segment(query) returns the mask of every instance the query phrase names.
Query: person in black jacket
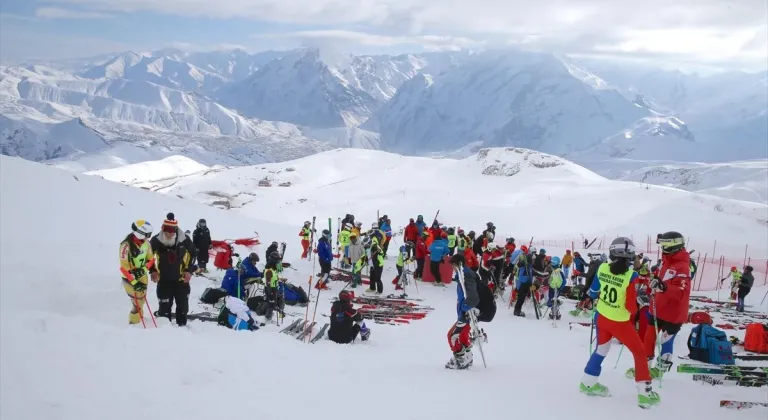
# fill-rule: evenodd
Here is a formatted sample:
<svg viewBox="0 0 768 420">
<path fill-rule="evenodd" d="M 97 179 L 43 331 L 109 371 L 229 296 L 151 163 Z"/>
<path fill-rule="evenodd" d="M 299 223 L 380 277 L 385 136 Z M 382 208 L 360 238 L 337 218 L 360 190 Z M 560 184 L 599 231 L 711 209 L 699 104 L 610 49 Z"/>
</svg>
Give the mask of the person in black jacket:
<svg viewBox="0 0 768 420">
<path fill-rule="evenodd" d="M 167 317 L 170 321 L 172 318 L 171 311 L 175 300 L 176 304 L 176 323 L 180 326 L 186 325 L 189 309 L 190 279 L 195 267 L 191 264 L 194 253 L 194 245 L 179 227 L 173 213 L 168 213 L 162 225 L 162 230 L 149 241 L 155 258 L 155 266 L 157 271 L 151 273 L 151 280 L 157 284 L 156 292 L 159 302 L 159 308 L 155 315 L 159 317 Z"/>
<path fill-rule="evenodd" d="M 370 331 L 365 325 L 362 315 L 358 311 L 354 309 L 351 302 L 352 296 L 350 292 L 344 290 L 339 293 L 339 299 L 333 303 L 331 310 L 330 321 L 330 327 L 328 332 L 328 336 L 330 340 L 340 344 L 347 344 L 353 342 L 360 333 L 362 341 L 366 341 L 370 335 Z"/>
<path fill-rule="evenodd" d="M 752 265 L 747 265 L 744 269 L 743 273 L 740 280 L 738 287 L 737 298 L 737 306 L 736 311 L 740 312 L 744 312 L 744 299 L 750 292 L 754 282 L 753 269 Z"/>
<path fill-rule="evenodd" d="M 269 260 L 270 256 L 274 252 L 278 251 L 279 254 L 279 245 L 277 241 L 273 241 L 267 249 L 265 253 L 265 256 L 267 260 Z"/>
<path fill-rule="evenodd" d="M 200 219 L 197 224 L 192 236 L 192 240 L 197 252 L 197 263 L 199 267 L 199 271 L 203 273 L 208 273 L 206 266 L 209 260 L 209 251 L 212 247 L 212 239 L 205 219 Z"/>
</svg>

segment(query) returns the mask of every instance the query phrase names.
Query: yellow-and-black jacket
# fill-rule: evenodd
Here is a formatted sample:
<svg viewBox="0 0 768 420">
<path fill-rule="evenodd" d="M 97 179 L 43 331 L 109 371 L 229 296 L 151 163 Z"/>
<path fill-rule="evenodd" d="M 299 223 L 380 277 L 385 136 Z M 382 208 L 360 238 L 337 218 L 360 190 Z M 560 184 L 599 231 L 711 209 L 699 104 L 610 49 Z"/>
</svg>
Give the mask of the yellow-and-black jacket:
<svg viewBox="0 0 768 420">
<path fill-rule="evenodd" d="M 133 233 L 129 233 L 119 245 L 120 272 L 123 280 L 131 284 L 135 284 L 134 282 L 148 283 L 147 273 L 156 271 L 155 266 L 155 261 L 148 241 L 143 242 L 140 246 L 136 244 Z"/>
<path fill-rule="evenodd" d="M 163 243 L 159 238 L 162 232 L 152 237 L 150 244 L 155 260 L 155 268 L 159 274 L 159 282 L 165 282 L 182 281 L 184 272 L 193 273 L 193 268 L 190 264 L 195 253 L 195 249 L 193 243 L 178 227 L 175 241 L 173 245 L 169 246 Z"/>
</svg>

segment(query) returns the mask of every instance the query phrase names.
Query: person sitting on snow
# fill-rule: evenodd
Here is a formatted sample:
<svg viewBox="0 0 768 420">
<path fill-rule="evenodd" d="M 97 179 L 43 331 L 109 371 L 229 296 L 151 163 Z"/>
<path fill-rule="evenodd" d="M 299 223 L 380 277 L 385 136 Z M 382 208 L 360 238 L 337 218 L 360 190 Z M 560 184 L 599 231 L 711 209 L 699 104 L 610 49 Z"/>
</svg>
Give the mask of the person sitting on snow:
<svg viewBox="0 0 768 420">
<path fill-rule="evenodd" d="M 341 344 L 347 344 L 353 342 L 360 333 L 361 341 L 366 341 L 370 336 L 370 331 L 365 325 L 362 314 L 353 308 L 351 301 L 353 296 L 349 291 L 343 290 L 338 294 L 338 300 L 332 304 L 328 336 L 331 341 Z"/>
<path fill-rule="evenodd" d="M 235 330 L 240 330 L 255 331 L 259 329 L 258 323 L 254 320 L 252 312 L 249 309 L 245 302 L 232 296 L 225 296 L 225 305 L 219 316 L 219 324 Z"/>
</svg>

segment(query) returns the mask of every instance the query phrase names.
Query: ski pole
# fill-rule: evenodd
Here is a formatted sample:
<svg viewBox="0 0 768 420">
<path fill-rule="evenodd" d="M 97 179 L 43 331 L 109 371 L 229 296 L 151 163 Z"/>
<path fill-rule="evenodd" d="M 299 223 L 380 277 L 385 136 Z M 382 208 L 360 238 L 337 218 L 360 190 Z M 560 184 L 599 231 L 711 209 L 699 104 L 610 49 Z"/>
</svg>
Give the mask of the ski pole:
<svg viewBox="0 0 768 420">
<path fill-rule="evenodd" d="M 620 350 L 615 364 L 614 369 L 617 369 L 622 353 L 625 346 L 622 344 L 620 348 Z"/>
<path fill-rule="evenodd" d="M 157 328 L 157 326 L 154 315 L 149 305 L 148 299 L 147 298 L 145 293 L 145 303 L 148 311 L 152 320 L 154 327 Z M 143 316 L 142 318 L 142 323 L 143 321 Z"/>
<path fill-rule="evenodd" d="M 661 359 L 661 342 L 659 334 L 657 314 L 656 307 L 655 290 L 652 296 L 653 302 L 653 308 L 654 326 L 656 338 L 657 360 Z M 663 374 L 659 376 L 659 389 L 663 388 L 662 383 Z M 658 360 L 656 364 L 658 365 Z"/>
<path fill-rule="evenodd" d="M 135 290 L 133 293 L 134 303 L 134 307 L 137 311 L 139 316 L 140 316 L 143 327 L 146 329 L 146 326 L 142 312 L 142 309 L 138 302 L 138 300 Z M 145 295 L 145 302 L 146 300 L 146 293 Z"/>
</svg>

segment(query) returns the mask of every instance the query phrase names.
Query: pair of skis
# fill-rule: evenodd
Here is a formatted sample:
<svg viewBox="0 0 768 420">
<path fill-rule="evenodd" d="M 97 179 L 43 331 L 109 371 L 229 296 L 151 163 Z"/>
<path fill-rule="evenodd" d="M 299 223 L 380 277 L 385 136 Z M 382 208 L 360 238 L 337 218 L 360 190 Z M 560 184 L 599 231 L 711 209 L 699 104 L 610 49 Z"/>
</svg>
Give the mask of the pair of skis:
<svg viewBox="0 0 768 420">
<path fill-rule="evenodd" d="M 329 323 L 325 323 L 323 327 L 312 337 L 311 332 L 312 328 L 316 325 L 316 322 L 302 321 L 304 320 L 298 319 L 287 327 L 279 331 L 282 333 L 293 336 L 298 340 L 304 341 L 304 339 L 311 336 L 311 338 L 308 342 L 314 343 L 324 337 L 325 334 L 329 327 Z"/>
</svg>

